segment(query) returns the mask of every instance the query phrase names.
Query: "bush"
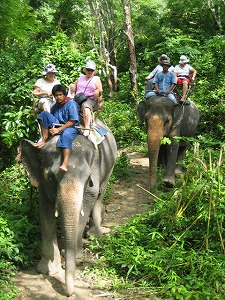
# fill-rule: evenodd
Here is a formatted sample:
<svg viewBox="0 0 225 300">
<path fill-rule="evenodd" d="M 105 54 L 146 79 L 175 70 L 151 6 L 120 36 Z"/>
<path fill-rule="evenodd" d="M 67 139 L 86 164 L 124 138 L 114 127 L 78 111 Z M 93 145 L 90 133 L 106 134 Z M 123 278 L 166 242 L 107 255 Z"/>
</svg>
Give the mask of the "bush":
<svg viewBox="0 0 225 300">
<path fill-rule="evenodd" d="M 145 130 L 140 128 L 140 123 L 138 119 L 134 108 L 131 107 L 131 105 L 124 102 L 120 99 L 116 97 L 116 98 L 111 100 L 105 101 L 104 107 L 100 117 L 109 127 L 113 133 L 115 137 L 118 147 L 126 147 L 138 144 L 146 140 L 146 135 Z"/>
<path fill-rule="evenodd" d="M 15 292 L 11 279 L 14 274 L 14 271 L 21 266 L 26 266 L 33 265 L 35 257 L 36 257 L 40 247 L 39 243 L 40 239 L 38 220 L 39 220 L 39 214 L 37 202 L 37 193 L 31 188 L 26 176 L 25 171 L 20 165 L 16 164 L 0 174 L 0 225 L 1 229 L 0 238 L 0 269 L 1 277 L 0 281 L 1 291 L 5 293 L 5 299 L 12 299 L 9 296 Z M 8 291 L 9 293 L 8 298 L 7 297 Z M 0 299 L 2 299 L 0 294 Z"/>
<path fill-rule="evenodd" d="M 198 151 L 196 146 L 194 157 L 185 162 L 188 167 L 186 172 L 179 181 L 178 187 L 172 190 L 169 194 L 162 193 L 161 198 L 158 197 L 150 211 L 142 215 L 138 215 L 129 220 L 126 224 L 118 228 L 114 234 L 107 235 L 91 244 L 91 249 L 97 252 L 100 258 L 99 262 L 100 268 L 117 274 L 118 278 L 122 278 L 122 282 L 130 286 L 132 283 L 134 287 L 148 287 L 157 292 L 160 285 L 160 293 L 164 300 L 170 297 L 177 299 L 223 299 L 225 295 L 224 270 L 225 248 L 223 237 L 224 233 L 225 197 L 223 192 L 225 188 L 223 175 L 225 170 L 224 160 L 223 162 L 224 150 L 214 152 L 210 149 L 203 151 Z"/>
</svg>

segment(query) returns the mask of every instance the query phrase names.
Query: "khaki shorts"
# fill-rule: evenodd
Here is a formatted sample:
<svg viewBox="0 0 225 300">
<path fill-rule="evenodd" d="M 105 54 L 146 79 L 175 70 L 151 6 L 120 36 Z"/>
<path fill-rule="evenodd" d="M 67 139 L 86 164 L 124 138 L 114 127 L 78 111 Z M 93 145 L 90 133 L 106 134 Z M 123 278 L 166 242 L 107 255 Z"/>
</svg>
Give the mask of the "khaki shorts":
<svg viewBox="0 0 225 300">
<path fill-rule="evenodd" d="M 98 101 L 91 99 L 87 99 L 81 106 L 81 110 L 85 109 L 83 108 L 88 108 L 93 111 L 94 111 L 98 110 Z"/>
</svg>

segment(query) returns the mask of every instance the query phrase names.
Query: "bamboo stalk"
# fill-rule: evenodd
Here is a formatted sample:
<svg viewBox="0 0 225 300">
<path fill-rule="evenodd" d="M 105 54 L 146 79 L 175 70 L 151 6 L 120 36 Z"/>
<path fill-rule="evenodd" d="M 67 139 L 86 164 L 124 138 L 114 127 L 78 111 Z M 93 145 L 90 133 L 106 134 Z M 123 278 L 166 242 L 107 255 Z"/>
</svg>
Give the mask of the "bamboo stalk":
<svg viewBox="0 0 225 300">
<path fill-rule="evenodd" d="M 170 248 L 171 250 L 177 243 L 177 242 L 181 240 L 181 239 L 192 226 L 202 217 L 202 212 L 193 222 L 191 225 L 186 228 L 186 229 L 179 237 L 172 245 Z"/>
<path fill-rule="evenodd" d="M 163 200 L 158 197 L 149 191 L 142 187 L 138 184 L 136 186 L 140 188 L 145 191 L 158 200 L 162 201 L 163 202 L 167 202 Z"/>
</svg>

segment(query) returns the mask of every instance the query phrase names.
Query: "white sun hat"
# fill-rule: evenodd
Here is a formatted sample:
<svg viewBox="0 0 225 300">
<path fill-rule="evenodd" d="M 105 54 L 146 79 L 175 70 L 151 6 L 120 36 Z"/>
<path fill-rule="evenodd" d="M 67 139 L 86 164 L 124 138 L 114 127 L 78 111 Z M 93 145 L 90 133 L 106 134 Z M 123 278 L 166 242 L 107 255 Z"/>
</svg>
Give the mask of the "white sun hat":
<svg viewBox="0 0 225 300">
<path fill-rule="evenodd" d="M 190 60 L 186 57 L 188 56 L 182 55 L 181 54 L 179 63 L 188 63 L 189 61 Z"/>
<path fill-rule="evenodd" d="M 47 64 L 45 70 L 42 74 L 44 76 L 48 73 L 52 72 L 53 73 L 56 75 L 60 74 L 59 73 L 56 69 L 54 64 Z"/>
</svg>

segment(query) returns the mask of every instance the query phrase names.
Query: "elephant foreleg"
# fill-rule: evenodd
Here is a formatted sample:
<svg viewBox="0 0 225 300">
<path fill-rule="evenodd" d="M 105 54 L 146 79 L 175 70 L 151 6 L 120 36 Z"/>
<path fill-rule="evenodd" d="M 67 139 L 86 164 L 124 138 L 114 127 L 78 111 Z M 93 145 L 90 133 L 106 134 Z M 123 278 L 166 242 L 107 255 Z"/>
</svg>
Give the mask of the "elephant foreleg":
<svg viewBox="0 0 225 300">
<path fill-rule="evenodd" d="M 88 235 L 95 236 L 101 236 L 102 234 L 102 229 L 101 225 L 103 212 L 104 212 L 104 208 L 103 206 L 101 196 L 96 202 L 91 213 L 89 224 L 89 226 Z"/>
<path fill-rule="evenodd" d="M 175 174 L 177 177 L 181 175 L 183 171 L 182 165 L 179 162 L 183 160 L 184 156 L 186 151 L 189 146 L 189 143 L 187 142 L 180 142 L 179 150 L 178 151 L 177 162 L 175 170 Z"/>
<path fill-rule="evenodd" d="M 97 192 L 97 199 L 92 210 L 89 223 L 89 227 L 88 234 L 94 236 L 101 236 L 103 233 L 103 228 L 101 225 L 103 219 L 104 211 L 103 200 L 106 188 L 110 177 L 112 172 L 112 168 L 102 183 L 98 191 Z"/>
<path fill-rule="evenodd" d="M 164 171 L 163 181 L 166 186 L 171 187 L 175 186 L 175 171 L 177 159 L 179 144 L 179 143 L 173 140 L 172 141 L 171 146 L 167 147 L 167 163 L 165 167 L 165 173 Z"/>
<path fill-rule="evenodd" d="M 50 201 L 44 191 L 40 187 L 40 216 L 41 222 L 42 244 L 42 257 L 40 261 L 37 266 L 37 271 L 40 273 L 52 275 L 60 271 L 61 267 L 61 259 L 57 241 L 57 220 L 55 216 L 55 201 Z"/>
</svg>

